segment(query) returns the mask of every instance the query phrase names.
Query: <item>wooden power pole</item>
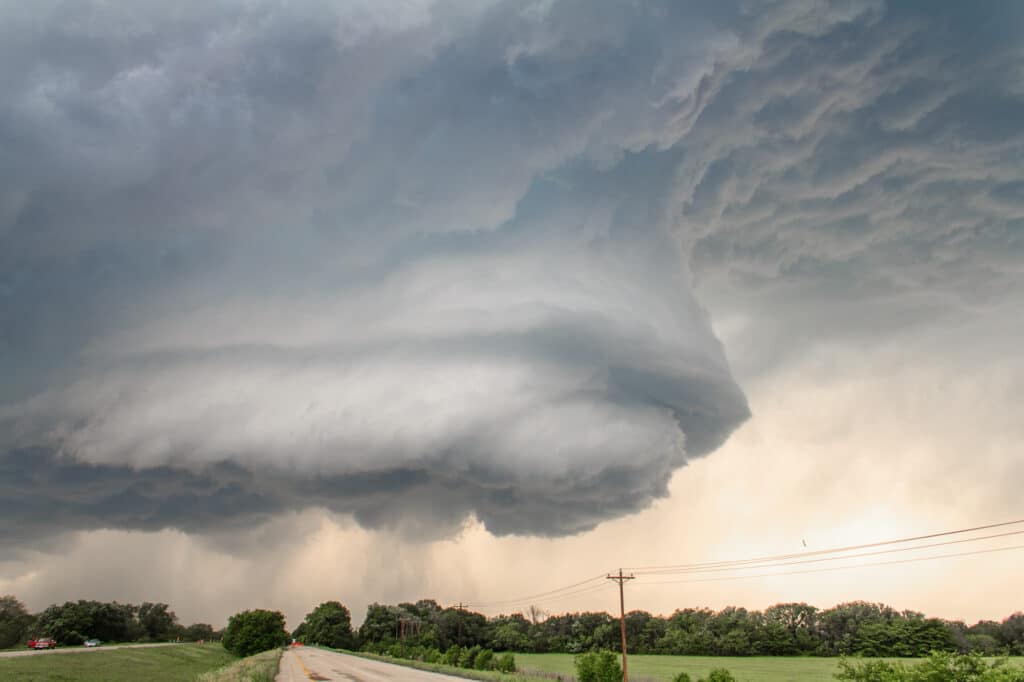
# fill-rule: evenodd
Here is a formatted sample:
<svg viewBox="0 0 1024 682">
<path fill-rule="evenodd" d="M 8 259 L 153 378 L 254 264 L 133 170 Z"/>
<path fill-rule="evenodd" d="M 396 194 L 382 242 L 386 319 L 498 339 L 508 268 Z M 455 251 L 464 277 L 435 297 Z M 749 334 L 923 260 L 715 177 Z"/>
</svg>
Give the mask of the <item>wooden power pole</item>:
<svg viewBox="0 0 1024 682">
<path fill-rule="evenodd" d="M 624 575 L 621 567 L 617 575 L 608 574 L 607 578 L 618 583 L 620 594 L 620 622 L 621 630 L 623 682 L 628 682 L 627 655 L 627 645 L 624 604 L 624 583 L 628 580 L 634 579 L 635 575 Z"/>
</svg>

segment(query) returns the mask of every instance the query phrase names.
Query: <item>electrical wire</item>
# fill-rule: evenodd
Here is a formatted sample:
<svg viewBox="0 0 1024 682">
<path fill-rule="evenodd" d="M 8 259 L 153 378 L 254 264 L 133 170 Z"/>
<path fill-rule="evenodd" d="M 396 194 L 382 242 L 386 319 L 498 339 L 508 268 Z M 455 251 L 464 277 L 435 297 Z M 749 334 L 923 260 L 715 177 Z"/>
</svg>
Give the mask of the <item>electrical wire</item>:
<svg viewBox="0 0 1024 682">
<path fill-rule="evenodd" d="M 968 528 L 876 542 L 804 552 L 775 555 L 736 560 L 727 560 L 697 563 L 626 567 L 623 569 L 640 574 L 658 571 L 692 569 L 710 567 L 728 567 L 748 564 L 824 555 L 918 541 L 1015 525 L 1024 524 L 1024 519 L 984 525 Z"/>
<path fill-rule="evenodd" d="M 860 553 L 826 557 L 802 559 L 783 562 L 767 562 L 756 564 L 747 564 L 736 566 L 699 568 L 682 570 L 657 570 L 640 572 L 640 575 L 667 575 L 685 573 L 708 573 L 737 570 L 746 570 L 808 564 L 898 553 L 973 542 L 1019 535 L 1024 534 L 1024 530 L 1019 530 L 1001 533 L 913 546 L 909 547 L 900 547 Z"/>
<path fill-rule="evenodd" d="M 839 571 L 881 566 L 903 564 L 958 557 L 962 557 L 1024 549 L 1024 545 L 1010 546 L 936 555 L 924 557 L 916 557 L 907 559 L 865 563 L 843 566 L 795 571 L 732 576 L 728 576 L 662 581 L 638 581 L 633 585 L 653 585 L 712 582 L 784 576 Z"/>
<path fill-rule="evenodd" d="M 487 602 L 474 602 L 465 605 L 479 608 L 498 607 L 508 605 L 516 605 L 551 596 L 599 580 L 605 580 L 605 574 L 604 573 L 562 587 L 543 592 L 514 599 L 498 600 Z"/>
<path fill-rule="evenodd" d="M 956 540 L 852 554 L 856 550 L 877 548 L 1024 524 L 1024 519 L 1004 522 L 869 543 L 802 552 L 755 557 L 746 559 L 630 567 L 623 568 L 641 577 L 659 575 L 694 574 L 753 569 L 762 569 L 852 559 L 952 545 L 1024 534 L 1024 529 Z M 1024 549 L 1024 545 L 1020 545 L 889 561 L 864 563 L 826 568 L 741 575 L 659 581 L 638 580 L 634 585 L 650 585 L 724 581 L 826 572 L 967 556 L 1020 549 Z M 536 603 L 548 603 L 595 593 L 604 589 L 607 575 L 602 573 L 586 579 L 546 591 L 511 599 L 467 603 L 463 606 L 484 609 L 508 608 Z"/>
</svg>

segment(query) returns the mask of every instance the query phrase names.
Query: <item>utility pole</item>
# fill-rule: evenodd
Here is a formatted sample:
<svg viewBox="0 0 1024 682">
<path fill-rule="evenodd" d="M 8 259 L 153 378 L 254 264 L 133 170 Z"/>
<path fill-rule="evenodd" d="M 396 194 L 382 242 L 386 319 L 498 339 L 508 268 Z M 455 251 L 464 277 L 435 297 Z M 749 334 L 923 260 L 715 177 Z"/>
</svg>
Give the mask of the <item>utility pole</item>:
<svg viewBox="0 0 1024 682">
<path fill-rule="evenodd" d="M 462 645 L 462 634 L 463 624 L 462 611 L 465 605 L 461 601 L 458 605 L 458 644 L 461 649 Z"/>
<path fill-rule="evenodd" d="M 617 575 L 609 574 L 607 578 L 618 583 L 620 594 L 620 622 L 621 630 L 623 682 L 628 682 L 627 657 L 627 645 L 624 604 L 624 583 L 628 580 L 634 579 L 635 575 L 624 575 L 621 567 Z"/>
</svg>

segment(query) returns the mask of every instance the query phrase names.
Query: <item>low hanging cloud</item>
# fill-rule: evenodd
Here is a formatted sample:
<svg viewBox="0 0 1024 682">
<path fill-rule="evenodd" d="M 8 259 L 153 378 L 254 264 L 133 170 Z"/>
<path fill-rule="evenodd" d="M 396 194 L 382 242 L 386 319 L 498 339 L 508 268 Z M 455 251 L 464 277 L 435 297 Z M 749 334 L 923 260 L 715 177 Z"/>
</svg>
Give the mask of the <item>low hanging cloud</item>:
<svg viewBox="0 0 1024 682">
<path fill-rule="evenodd" d="M 962 70 L 923 81 L 898 64 L 934 65 L 939 36 L 977 29 L 946 14 L 905 16 L 881 3 L 774 3 L 755 14 L 726 2 L 630 7 L 618 2 L 310 3 L 299 8 L 267 2 L 185 5 L 171 12 L 159 3 L 8 6 L 0 23 L 0 142 L 0 372 L 0 496 L 10 513 L 0 532 L 11 541 L 98 527 L 215 532 L 291 510 L 319 507 L 422 537 L 444 536 L 475 515 L 494 533 L 571 534 L 650 505 L 687 460 L 713 452 L 750 413 L 690 279 L 694 268 L 708 297 L 746 285 L 781 309 L 787 291 L 840 291 L 850 279 L 867 285 L 846 295 L 852 306 L 882 291 L 919 296 L 937 278 L 936 295 L 971 296 L 994 270 L 977 256 L 1020 248 L 1019 154 L 1019 79 L 965 79 L 975 67 L 1014 63 L 1011 41 L 965 50 Z M 954 259 L 931 258 L 954 243 L 971 246 Z M 1004 257 L 999 282 L 1020 272 Z"/>
</svg>

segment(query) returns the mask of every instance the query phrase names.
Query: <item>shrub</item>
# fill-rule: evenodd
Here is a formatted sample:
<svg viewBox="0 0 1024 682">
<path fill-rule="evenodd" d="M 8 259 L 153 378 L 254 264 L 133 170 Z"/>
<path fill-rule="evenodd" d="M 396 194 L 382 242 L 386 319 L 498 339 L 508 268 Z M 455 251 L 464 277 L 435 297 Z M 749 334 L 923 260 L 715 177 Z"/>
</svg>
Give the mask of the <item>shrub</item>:
<svg viewBox="0 0 1024 682">
<path fill-rule="evenodd" d="M 688 673 L 684 672 L 680 672 L 674 677 L 672 682 L 692 682 L 690 677 Z"/>
<path fill-rule="evenodd" d="M 721 668 L 716 668 L 711 671 L 708 676 L 703 682 L 736 682 L 734 677 L 727 669 Z"/>
<path fill-rule="evenodd" d="M 423 661 L 429 663 L 437 663 L 441 661 L 442 657 L 442 653 L 439 649 L 435 648 L 429 648 L 424 651 L 422 658 Z"/>
<path fill-rule="evenodd" d="M 286 645 L 291 640 L 285 628 L 285 619 L 281 612 L 257 609 L 244 611 L 230 617 L 223 639 L 223 646 L 229 651 L 239 656 L 247 656 Z"/>
<path fill-rule="evenodd" d="M 575 660 L 578 682 L 618 682 L 624 677 L 617 657 L 613 652 L 606 650 L 578 655 Z"/>
<path fill-rule="evenodd" d="M 891 663 L 884 661 L 868 661 L 855 663 L 843 658 L 839 664 L 840 671 L 834 675 L 839 680 L 847 680 L 853 682 L 930 682 L 952 680 L 959 682 L 1024 682 L 1024 670 L 1008 665 L 1006 659 L 998 660 L 990 664 L 978 653 L 956 655 L 946 652 L 934 652 L 920 664 L 906 666 L 899 662 Z"/>
<path fill-rule="evenodd" d="M 513 653 L 505 653 L 498 657 L 495 662 L 495 668 L 501 672 L 506 673 L 513 673 L 517 670 Z"/>
<path fill-rule="evenodd" d="M 463 649 L 460 654 L 458 662 L 458 666 L 464 668 L 473 668 L 476 657 L 482 649 L 478 644 L 470 648 Z"/>
<path fill-rule="evenodd" d="M 451 645 L 447 651 L 443 654 L 441 662 L 446 665 L 457 666 L 461 655 L 461 648 L 457 645 Z"/>
<path fill-rule="evenodd" d="M 481 649 L 474 659 L 473 666 L 476 670 L 490 670 L 492 666 L 492 661 L 495 653 L 489 649 Z"/>
<path fill-rule="evenodd" d="M 835 673 L 834 677 L 839 680 L 847 680 L 851 682 L 897 682 L 902 679 L 902 671 L 892 664 L 885 661 L 869 661 L 859 664 L 855 664 L 843 657 L 839 663 L 839 672 Z"/>
</svg>

